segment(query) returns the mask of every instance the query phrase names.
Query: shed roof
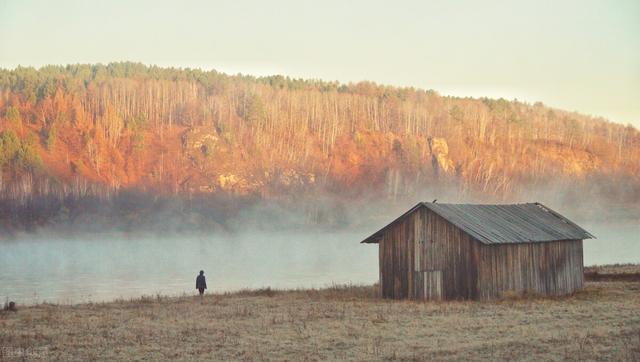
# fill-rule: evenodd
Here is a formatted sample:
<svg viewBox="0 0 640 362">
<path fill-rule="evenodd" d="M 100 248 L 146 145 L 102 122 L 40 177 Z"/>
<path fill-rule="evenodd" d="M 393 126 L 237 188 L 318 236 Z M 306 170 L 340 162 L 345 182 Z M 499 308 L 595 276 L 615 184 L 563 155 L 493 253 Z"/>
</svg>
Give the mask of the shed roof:
<svg viewBox="0 0 640 362">
<path fill-rule="evenodd" d="M 595 238 L 594 236 L 565 217 L 545 206 L 540 203 L 510 204 L 502 205 L 454 204 L 427 203 L 423 202 L 418 204 L 397 219 L 362 241 L 362 243 L 377 243 L 382 236 L 384 230 L 413 212 L 423 207 L 427 208 L 434 212 L 484 244 L 504 244 L 586 239 Z"/>
</svg>

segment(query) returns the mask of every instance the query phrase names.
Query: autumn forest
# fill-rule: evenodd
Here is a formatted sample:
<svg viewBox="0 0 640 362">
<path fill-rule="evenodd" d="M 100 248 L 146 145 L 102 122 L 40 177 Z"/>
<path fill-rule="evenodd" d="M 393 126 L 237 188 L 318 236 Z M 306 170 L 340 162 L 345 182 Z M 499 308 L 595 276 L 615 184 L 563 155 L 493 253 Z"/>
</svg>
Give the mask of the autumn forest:
<svg viewBox="0 0 640 362">
<path fill-rule="evenodd" d="M 337 225 L 350 215 L 344 204 L 361 205 L 373 201 L 391 204 L 434 196 L 455 200 L 494 201 L 521 201 L 533 198 L 555 204 L 571 202 L 580 209 L 582 199 L 596 199 L 634 209 L 640 204 L 640 131 L 604 119 L 514 100 L 458 98 L 439 95 L 436 91 L 385 86 L 369 82 L 346 84 L 314 80 L 222 74 L 215 71 L 163 68 L 127 62 L 104 65 L 76 65 L 0 70 L 0 229 L 5 231 L 32 230 L 54 224 L 113 223 L 126 229 L 171 215 L 182 225 L 220 228 L 247 209 L 271 200 L 284 209 L 294 209 L 301 223 Z"/>
</svg>

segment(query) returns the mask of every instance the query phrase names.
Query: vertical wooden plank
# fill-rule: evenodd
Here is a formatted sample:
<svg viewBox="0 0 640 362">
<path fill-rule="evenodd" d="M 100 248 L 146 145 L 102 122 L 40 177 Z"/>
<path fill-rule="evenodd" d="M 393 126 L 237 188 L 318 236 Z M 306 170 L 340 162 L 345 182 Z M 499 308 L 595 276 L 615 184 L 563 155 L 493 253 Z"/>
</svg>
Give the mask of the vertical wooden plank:
<svg viewBox="0 0 640 362">
<path fill-rule="evenodd" d="M 384 292 L 384 284 L 385 268 L 384 263 L 385 259 L 384 250 L 384 238 L 381 238 L 378 243 L 379 261 L 379 293 L 382 298 L 386 297 L 385 293 Z"/>
<path fill-rule="evenodd" d="M 425 294 L 424 298 L 428 300 L 430 296 L 431 292 L 430 291 L 430 281 L 428 272 L 423 272 L 424 283 Z"/>
<path fill-rule="evenodd" d="M 422 272 L 424 281 L 424 298 L 427 300 L 442 300 L 444 296 L 443 293 L 443 289 L 442 270 L 430 270 Z"/>
</svg>

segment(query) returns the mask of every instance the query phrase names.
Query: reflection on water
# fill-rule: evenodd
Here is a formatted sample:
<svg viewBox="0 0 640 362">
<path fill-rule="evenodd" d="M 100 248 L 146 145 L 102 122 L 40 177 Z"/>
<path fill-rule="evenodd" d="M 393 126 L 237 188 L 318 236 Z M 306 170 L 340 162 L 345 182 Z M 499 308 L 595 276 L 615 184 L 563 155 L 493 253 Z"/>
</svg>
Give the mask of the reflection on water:
<svg viewBox="0 0 640 362">
<path fill-rule="evenodd" d="M 120 297 L 127 298 L 158 294 L 167 295 L 193 294 L 195 290 L 195 277 L 200 269 L 205 270 L 209 291 L 225 291 L 269 286 L 275 288 L 321 287 L 336 283 L 374 283 L 377 279 L 377 246 L 358 244 L 365 234 L 331 233 L 266 235 L 258 233 L 249 235 L 222 238 L 210 237 L 187 237 L 180 239 L 147 239 L 105 238 L 34 240 L 3 242 L 0 257 L 0 297 L 3 301 L 7 297 L 20 303 L 50 302 L 69 303 L 112 300 Z"/>
<path fill-rule="evenodd" d="M 109 300 L 159 294 L 166 295 L 195 294 L 195 275 L 201 269 L 205 270 L 210 291 L 225 291 L 269 286 L 275 288 L 320 287 L 336 283 L 375 283 L 378 278 L 377 246 L 358 244 L 368 233 L 356 233 L 265 234 L 259 233 L 220 237 L 186 237 L 178 239 L 156 238 L 91 237 L 68 239 L 28 239 L 0 242 L 0 303 L 8 298 L 24 305 L 43 301 L 65 303 Z M 603 225 L 585 225 L 598 239 L 584 241 L 584 265 L 616 263 L 640 263 L 640 225 L 629 225 L 614 227 Z"/>
</svg>

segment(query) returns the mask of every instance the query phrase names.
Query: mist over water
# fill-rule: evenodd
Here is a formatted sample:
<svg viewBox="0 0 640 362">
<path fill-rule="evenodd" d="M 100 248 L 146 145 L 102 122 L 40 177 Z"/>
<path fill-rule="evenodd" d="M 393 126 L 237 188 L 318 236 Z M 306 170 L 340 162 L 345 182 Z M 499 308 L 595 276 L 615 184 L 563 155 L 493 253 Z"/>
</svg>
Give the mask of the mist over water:
<svg viewBox="0 0 640 362">
<path fill-rule="evenodd" d="M 629 222 L 618 224 L 592 223 L 588 223 L 582 226 L 587 230 L 598 238 L 585 240 L 583 245 L 584 265 L 597 265 L 621 263 L 640 263 L 640 223 Z"/>
<path fill-rule="evenodd" d="M 298 208 L 281 208 L 268 204 L 248 209 L 235 217 L 228 231 L 214 230 L 198 233 L 187 233 L 170 226 L 181 225 L 185 221 L 162 214 L 137 232 L 126 234 L 109 232 L 119 228 L 106 225 L 95 228 L 104 232 L 90 232 L 78 225 L 66 226 L 53 230 L 42 230 L 33 234 L 22 234 L 8 240 L 0 240 L 0 303 L 7 298 L 23 305 L 42 302 L 69 303 L 108 301 L 120 298 L 135 298 L 145 295 L 195 295 L 195 278 L 199 270 L 204 269 L 210 292 L 231 291 L 246 288 L 299 288 L 322 287 L 337 283 L 371 284 L 378 281 L 378 246 L 358 243 L 400 215 L 416 203 L 415 199 L 432 200 L 434 195 L 424 195 L 404 202 L 364 202 L 340 208 L 328 202 L 325 212 L 336 220 L 324 225 L 309 225 Z M 567 201 L 566 193 L 548 192 L 528 196 L 527 200 L 539 200 L 570 218 L 598 238 L 584 241 L 584 264 L 640 263 L 640 218 L 636 209 L 594 207 L 600 203 L 590 200 L 588 208 L 583 204 Z M 440 191 L 435 193 L 447 202 L 470 202 Z M 77 231 L 70 237 L 63 237 L 65 229 Z M 557 200 L 550 197 L 555 195 L 566 195 Z"/>
<path fill-rule="evenodd" d="M 22 304 L 43 302 L 68 303 L 107 301 L 119 298 L 131 298 L 154 294 L 170 295 L 195 294 L 195 278 L 199 270 L 204 269 L 209 290 L 218 292 L 261 287 L 284 288 L 322 287 L 337 283 L 371 284 L 378 280 L 377 245 L 358 244 L 367 234 L 363 232 L 309 233 L 248 233 L 234 235 L 188 236 L 177 238 L 102 236 L 45 239 L 41 238 L 23 239 L 3 242 L 0 257 L 0 299 L 8 298 Z"/>
<path fill-rule="evenodd" d="M 69 238 L 54 237 L 50 238 L 34 237 L 2 242 L 0 257 L 0 298 L 13 300 L 21 304 L 31 304 L 40 302 L 69 303 L 108 301 L 120 298 L 135 298 L 145 295 L 195 295 L 195 277 L 200 268 L 205 271 L 210 292 L 232 291 L 244 288 L 298 288 L 321 287 L 337 283 L 372 284 L 378 280 L 377 245 L 359 244 L 361 240 L 375 230 L 362 231 L 322 232 L 248 232 L 224 235 L 169 237 L 130 237 L 119 235 L 91 235 Z M 606 224 L 585 224 L 585 228 L 599 238 L 584 242 L 584 265 L 619 263 L 640 263 L 640 225 L 627 223 L 613 227 Z"/>
</svg>

